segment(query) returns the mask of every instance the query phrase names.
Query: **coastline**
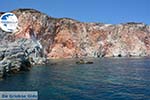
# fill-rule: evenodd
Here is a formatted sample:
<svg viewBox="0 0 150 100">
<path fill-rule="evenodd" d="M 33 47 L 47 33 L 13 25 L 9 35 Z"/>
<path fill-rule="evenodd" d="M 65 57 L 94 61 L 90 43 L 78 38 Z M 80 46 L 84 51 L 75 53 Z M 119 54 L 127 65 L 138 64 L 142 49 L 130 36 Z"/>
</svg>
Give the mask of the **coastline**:
<svg viewBox="0 0 150 100">
<path fill-rule="evenodd" d="M 92 58 L 115 57 L 120 57 L 118 58 L 125 57 L 150 57 L 150 26 L 143 23 L 129 22 L 116 25 L 111 24 L 97 23 L 86 23 L 80 22 L 76 20 L 68 18 L 54 18 L 47 15 L 43 13 L 33 9 L 17 9 L 17 10 L 10 11 L 17 16 L 18 20 L 18 26 L 16 31 L 11 33 L 5 32 L 0 29 L 0 77 L 7 76 L 7 73 L 16 72 L 23 70 L 29 70 L 31 66 L 38 64 L 43 64 L 49 59 L 67 59 L 71 58 L 77 59 Z M 84 64 L 85 63 L 91 63 L 93 62 L 79 61 Z M 0 15 L 4 13 L 5 12 L 1 12 Z M 54 65 L 56 64 L 51 64 Z"/>
</svg>

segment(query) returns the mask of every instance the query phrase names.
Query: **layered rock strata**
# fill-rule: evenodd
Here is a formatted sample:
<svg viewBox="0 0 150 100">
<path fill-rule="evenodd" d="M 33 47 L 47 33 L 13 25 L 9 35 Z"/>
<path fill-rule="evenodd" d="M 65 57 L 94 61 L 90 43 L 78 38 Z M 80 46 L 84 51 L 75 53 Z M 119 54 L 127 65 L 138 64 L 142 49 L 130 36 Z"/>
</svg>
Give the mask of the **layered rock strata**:
<svg viewBox="0 0 150 100">
<path fill-rule="evenodd" d="M 21 65 L 28 65 L 28 67 L 33 64 L 42 63 L 45 61 L 46 57 L 50 59 L 63 58 L 71 58 L 94 57 L 137 57 L 150 56 L 150 26 L 142 23 L 134 23 L 134 22 L 118 24 L 117 25 L 98 23 L 86 23 L 67 18 L 54 18 L 33 9 L 17 9 L 19 10 L 10 11 L 17 16 L 19 23 L 16 31 L 12 33 L 7 33 L 1 30 L 0 35 L 0 69 L 2 73 L 6 71 L 11 71 L 7 69 L 22 69 Z M 2 14 L 4 13 L 0 13 L 0 15 Z"/>
</svg>

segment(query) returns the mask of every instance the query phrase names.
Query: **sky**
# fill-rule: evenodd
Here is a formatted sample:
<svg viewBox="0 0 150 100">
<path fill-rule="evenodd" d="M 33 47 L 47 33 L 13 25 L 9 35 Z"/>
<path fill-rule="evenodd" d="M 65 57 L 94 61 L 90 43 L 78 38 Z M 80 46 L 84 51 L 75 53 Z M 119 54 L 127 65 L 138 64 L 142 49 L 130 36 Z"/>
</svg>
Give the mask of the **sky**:
<svg viewBox="0 0 150 100">
<path fill-rule="evenodd" d="M 47 15 L 58 18 L 66 17 L 78 20 L 82 22 L 98 22 L 103 23 L 116 24 L 130 22 L 142 22 L 146 24 L 150 24 L 150 0 L 1 0 L 0 3 L 0 12 L 8 12 L 15 9 L 22 8 L 32 8 L 40 11 L 47 14 Z"/>
</svg>

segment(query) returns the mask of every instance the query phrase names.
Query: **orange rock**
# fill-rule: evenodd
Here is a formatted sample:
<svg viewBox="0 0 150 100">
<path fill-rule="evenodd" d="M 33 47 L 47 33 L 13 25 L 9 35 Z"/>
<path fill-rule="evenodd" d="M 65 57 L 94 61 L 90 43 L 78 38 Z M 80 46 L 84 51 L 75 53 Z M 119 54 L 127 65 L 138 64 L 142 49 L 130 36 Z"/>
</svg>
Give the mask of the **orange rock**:
<svg viewBox="0 0 150 100">
<path fill-rule="evenodd" d="M 132 22 L 124 24 L 113 25 L 109 24 L 93 23 L 83 23 L 72 19 L 66 18 L 62 18 L 58 19 L 50 17 L 38 11 L 31 9 L 19 9 L 12 12 L 17 15 L 19 22 L 18 32 L 15 33 L 16 38 L 30 38 L 33 36 L 40 41 L 43 46 L 43 48 L 49 58 L 63 58 L 84 57 L 99 57 L 103 56 L 107 57 L 114 56 L 149 56 L 150 54 L 150 26 L 148 26 L 142 23 L 134 23 Z"/>
</svg>

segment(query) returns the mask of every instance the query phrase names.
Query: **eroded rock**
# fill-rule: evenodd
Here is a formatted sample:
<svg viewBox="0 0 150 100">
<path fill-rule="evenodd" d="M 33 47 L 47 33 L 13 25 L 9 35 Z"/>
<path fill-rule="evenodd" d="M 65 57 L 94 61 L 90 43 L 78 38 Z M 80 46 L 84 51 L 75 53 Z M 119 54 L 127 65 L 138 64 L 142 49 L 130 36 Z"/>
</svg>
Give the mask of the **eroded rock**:
<svg viewBox="0 0 150 100">
<path fill-rule="evenodd" d="M 71 58 L 94 57 L 117 57 L 146 56 L 150 56 L 150 26 L 142 23 L 138 23 L 132 22 L 115 25 L 110 24 L 98 23 L 85 23 L 77 21 L 72 19 L 66 18 L 53 18 L 46 15 L 36 10 L 32 9 L 19 9 L 11 12 L 17 15 L 19 23 L 16 33 L 7 33 L 0 30 L 0 46 L 4 46 L 0 50 L 0 64 L 8 57 L 12 57 L 8 61 L 12 61 L 11 59 L 17 58 L 16 63 L 14 61 L 15 66 L 17 62 L 20 66 L 20 59 L 28 59 L 31 64 L 43 63 L 47 56 L 50 60 L 52 58 L 56 59 L 57 58 Z M 6 67 L 0 67 L 1 70 L 3 70 Z M 6 62 L 7 67 L 10 62 Z M 0 65 L 5 65 L 4 63 Z"/>
<path fill-rule="evenodd" d="M 115 25 L 110 24 L 96 23 L 83 23 L 72 19 L 66 18 L 60 18 L 60 19 L 47 16 L 47 15 L 35 10 L 31 9 L 19 9 L 17 10 L 11 11 L 16 14 L 19 20 L 19 23 L 18 32 L 14 33 L 17 38 L 30 38 L 33 36 L 37 38 L 40 42 L 43 47 L 43 50 L 46 55 L 51 59 L 52 58 L 60 58 L 91 57 L 110 57 L 117 56 L 121 57 L 138 56 L 149 56 L 150 54 L 150 26 L 146 25 L 142 23 L 138 23 L 132 22 Z M 33 32 L 29 32 L 31 31 L 31 28 Z M 31 35 L 30 33 L 35 33 Z"/>
</svg>

